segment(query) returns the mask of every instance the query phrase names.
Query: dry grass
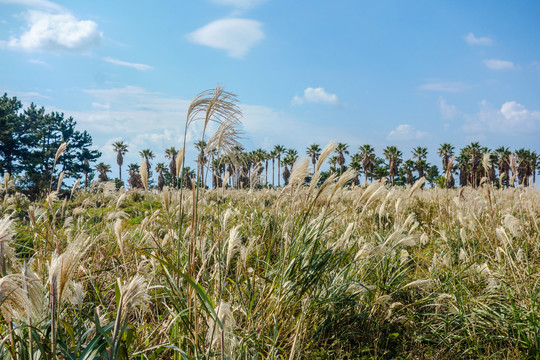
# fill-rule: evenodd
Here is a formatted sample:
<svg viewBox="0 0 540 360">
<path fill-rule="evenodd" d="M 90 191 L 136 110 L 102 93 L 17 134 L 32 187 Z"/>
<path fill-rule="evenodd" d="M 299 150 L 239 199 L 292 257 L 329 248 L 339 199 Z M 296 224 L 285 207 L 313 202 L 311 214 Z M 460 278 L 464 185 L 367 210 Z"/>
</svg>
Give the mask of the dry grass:
<svg viewBox="0 0 540 360">
<path fill-rule="evenodd" d="M 50 335 L 51 303 L 40 311 L 32 311 L 33 317 L 13 304 L 36 304 L 36 294 L 49 299 L 53 288 L 56 292 L 58 357 L 79 356 L 90 346 L 95 346 L 95 354 L 137 354 L 143 358 L 200 357 L 252 357 L 258 353 L 267 358 L 333 358 L 354 357 L 391 358 L 396 356 L 458 358 L 482 357 L 503 358 L 526 358 L 539 352 L 537 298 L 540 199 L 537 191 L 525 188 L 497 189 L 490 186 L 454 190 L 386 187 L 382 182 L 351 189 L 343 185 L 348 176 L 346 171 L 340 179 L 332 179 L 318 188 L 295 183 L 282 190 L 202 190 L 198 201 L 190 192 L 167 189 L 162 193 L 111 190 L 107 185 L 94 190 L 72 192 L 70 202 L 52 196 L 31 206 L 31 220 L 25 216 L 29 204 L 13 222 L 14 239 L 3 244 L 15 252 L 16 258 L 6 262 L 8 276 L 2 282 L 2 356 L 23 358 L 31 351 L 45 359 L 52 356 Z M 145 309 L 127 305 L 132 297 L 125 294 L 133 287 L 136 299 L 149 300 Z M 76 289 L 79 301 L 65 302 Z M 128 285 L 119 286 L 118 278 L 133 279 Z M 105 339 L 118 344 L 113 352 Z M 29 326 L 41 330 L 29 336 Z M 22 274 L 25 262 L 30 268 Z M 304 165 L 296 171 L 305 173 Z"/>
</svg>

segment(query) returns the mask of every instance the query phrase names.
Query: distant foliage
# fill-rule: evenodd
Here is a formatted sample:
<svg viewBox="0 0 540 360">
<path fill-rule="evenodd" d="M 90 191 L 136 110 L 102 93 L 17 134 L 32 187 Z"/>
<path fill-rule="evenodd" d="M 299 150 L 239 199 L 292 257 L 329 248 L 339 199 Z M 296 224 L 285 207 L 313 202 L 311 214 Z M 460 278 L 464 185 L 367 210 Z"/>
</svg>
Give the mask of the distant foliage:
<svg viewBox="0 0 540 360">
<path fill-rule="evenodd" d="M 33 103 L 21 113 L 22 105 L 16 97 L 10 98 L 5 94 L 0 99 L 0 172 L 6 172 L 17 179 L 17 186 L 30 196 L 35 197 L 39 195 L 53 183 L 57 181 L 61 172 L 65 172 L 65 179 L 72 178 L 81 178 L 91 172 L 91 163 L 100 157 L 101 153 L 96 150 L 91 150 L 92 138 L 88 132 L 76 130 L 76 123 L 72 117 L 65 117 L 63 113 L 53 112 L 47 114 L 43 107 L 39 108 Z M 67 149 L 59 158 L 55 166 L 54 161 L 57 150 L 62 143 L 67 143 Z"/>
</svg>

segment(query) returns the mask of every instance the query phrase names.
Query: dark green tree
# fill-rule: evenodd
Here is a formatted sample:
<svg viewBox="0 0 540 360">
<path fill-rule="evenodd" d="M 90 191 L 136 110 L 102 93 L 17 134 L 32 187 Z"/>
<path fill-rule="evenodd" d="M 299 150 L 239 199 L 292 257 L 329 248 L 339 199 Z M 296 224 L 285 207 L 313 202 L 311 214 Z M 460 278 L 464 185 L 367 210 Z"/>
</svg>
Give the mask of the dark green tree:
<svg viewBox="0 0 540 360">
<path fill-rule="evenodd" d="M 24 145 L 24 135 L 26 132 L 26 127 L 17 112 L 22 108 L 22 104 L 16 97 L 10 98 L 5 93 L 0 100 L 0 173 L 8 172 L 12 175 L 17 174 L 20 170 L 22 159 L 24 157 L 26 148 Z"/>
<path fill-rule="evenodd" d="M 22 151 L 21 170 L 24 174 L 20 186 L 32 197 L 37 197 L 45 190 L 50 188 L 51 179 L 56 179 L 59 173 L 63 171 L 66 178 L 81 178 L 87 175 L 91 163 L 102 155 L 99 151 L 91 149 L 92 139 L 88 132 L 75 130 L 76 123 L 72 117 L 65 118 L 63 113 L 53 112 L 47 115 L 43 107 L 39 109 L 32 103 L 20 117 L 26 127 L 26 132 L 21 141 Z M 67 143 L 67 150 L 55 161 L 56 152 L 62 143 Z"/>
</svg>

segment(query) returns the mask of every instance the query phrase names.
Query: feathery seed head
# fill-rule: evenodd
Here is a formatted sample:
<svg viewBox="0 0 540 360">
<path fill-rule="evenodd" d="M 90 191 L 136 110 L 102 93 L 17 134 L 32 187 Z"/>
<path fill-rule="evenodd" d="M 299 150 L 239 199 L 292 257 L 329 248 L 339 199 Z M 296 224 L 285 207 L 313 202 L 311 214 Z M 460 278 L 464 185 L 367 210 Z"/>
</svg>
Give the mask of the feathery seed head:
<svg viewBox="0 0 540 360">
<path fill-rule="evenodd" d="M 148 170 L 147 165 L 145 159 L 142 159 L 140 166 L 140 173 L 143 184 L 144 187 L 147 192 L 148 189 Z"/>
<path fill-rule="evenodd" d="M 178 151 L 176 158 L 176 176 L 178 179 L 181 169 L 184 159 L 184 149 L 182 149 Z"/>
<path fill-rule="evenodd" d="M 59 147 L 57 150 L 55 157 L 53 166 L 56 165 L 57 162 L 59 158 L 67 149 L 67 143 L 65 142 L 63 142 Z"/>
<path fill-rule="evenodd" d="M 75 192 L 78 188 L 81 182 L 81 179 L 77 179 L 73 186 L 71 190 L 71 196 L 70 194 L 71 198 L 73 196 Z"/>
<path fill-rule="evenodd" d="M 316 165 L 316 171 L 319 171 L 321 167 L 324 162 L 335 150 L 337 146 L 337 142 L 333 141 L 330 142 L 330 143 L 326 145 L 326 147 L 322 150 L 321 155 L 320 155 Z"/>
</svg>

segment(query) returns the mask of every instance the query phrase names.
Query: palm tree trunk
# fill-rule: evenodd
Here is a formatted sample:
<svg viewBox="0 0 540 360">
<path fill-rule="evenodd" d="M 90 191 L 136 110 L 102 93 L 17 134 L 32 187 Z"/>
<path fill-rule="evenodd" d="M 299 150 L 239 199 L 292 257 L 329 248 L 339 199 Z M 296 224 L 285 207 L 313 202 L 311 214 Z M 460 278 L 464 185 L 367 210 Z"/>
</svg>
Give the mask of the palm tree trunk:
<svg viewBox="0 0 540 360">
<path fill-rule="evenodd" d="M 281 175 L 280 168 L 280 156 L 278 156 L 278 187 L 280 187 L 280 173 Z"/>
<path fill-rule="evenodd" d="M 274 162 L 274 158 L 272 158 L 272 185 L 274 188 L 275 184 L 274 177 L 275 173 Z"/>
</svg>

